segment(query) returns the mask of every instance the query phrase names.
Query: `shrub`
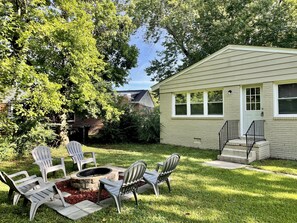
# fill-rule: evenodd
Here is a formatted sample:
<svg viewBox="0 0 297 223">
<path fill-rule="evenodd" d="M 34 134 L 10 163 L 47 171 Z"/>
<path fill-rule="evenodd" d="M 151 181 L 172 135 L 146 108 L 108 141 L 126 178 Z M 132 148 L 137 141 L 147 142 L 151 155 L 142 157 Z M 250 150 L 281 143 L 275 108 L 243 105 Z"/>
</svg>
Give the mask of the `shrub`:
<svg viewBox="0 0 297 223">
<path fill-rule="evenodd" d="M 5 160 L 11 160 L 15 157 L 16 153 L 15 152 L 16 144 L 12 142 L 11 138 L 5 137 L 6 138 L 2 137 L 0 139 L 0 161 Z"/>
<path fill-rule="evenodd" d="M 54 132 L 47 124 L 38 122 L 26 129 L 22 129 L 22 131 L 19 131 L 15 141 L 16 143 L 16 151 L 18 155 L 22 155 L 30 151 L 35 147 L 41 144 L 52 144 L 53 142 L 57 137 L 57 136 Z"/>
<path fill-rule="evenodd" d="M 155 108 L 153 112 L 146 112 L 146 114 L 142 114 L 141 125 L 140 127 L 139 125 L 139 140 L 140 142 L 149 143 L 156 143 L 160 141 L 160 133 L 161 129 L 160 120 L 160 113 L 159 108 Z"/>
<path fill-rule="evenodd" d="M 118 120 L 105 121 L 103 129 L 100 132 L 98 138 L 101 143 L 127 143 L 131 142 L 136 143 L 154 143 L 159 142 L 160 136 L 160 116 L 159 109 L 155 109 L 154 111 L 150 111 L 146 110 L 136 111 L 127 106 L 124 109 L 122 114 Z"/>
</svg>

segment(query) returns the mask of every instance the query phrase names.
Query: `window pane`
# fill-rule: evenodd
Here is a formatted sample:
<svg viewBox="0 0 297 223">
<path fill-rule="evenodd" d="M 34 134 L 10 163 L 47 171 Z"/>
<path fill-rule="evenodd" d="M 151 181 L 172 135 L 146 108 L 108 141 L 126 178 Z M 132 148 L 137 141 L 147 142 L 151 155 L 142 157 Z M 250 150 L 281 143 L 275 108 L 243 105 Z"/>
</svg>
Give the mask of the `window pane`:
<svg viewBox="0 0 297 223">
<path fill-rule="evenodd" d="M 252 95 L 255 94 L 255 88 L 251 88 L 251 93 Z"/>
<path fill-rule="evenodd" d="M 281 99 L 283 100 L 279 100 L 279 114 L 297 114 L 297 99 L 287 99 L 285 100 Z"/>
<path fill-rule="evenodd" d="M 208 102 L 221 102 L 223 101 L 222 92 L 223 91 L 209 91 L 208 94 Z"/>
<path fill-rule="evenodd" d="M 256 110 L 260 110 L 260 103 L 256 103 Z"/>
<path fill-rule="evenodd" d="M 251 110 L 255 110 L 255 104 L 253 102 L 251 105 Z"/>
<path fill-rule="evenodd" d="M 186 103 L 187 100 L 186 93 L 182 93 L 184 94 L 176 94 L 175 97 L 175 103 L 178 104 L 182 103 Z"/>
<path fill-rule="evenodd" d="M 191 104 L 191 115 L 201 115 L 205 114 L 203 112 L 203 104 Z"/>
<path fill-rule="evenodd" d="M 280 98 L 297 97 L 297 83 L 293 83 L 295 84 L 288 84 L 280 85 L 278 86 L 279 90 L 279 98 Z"/>
<path fill-rule="evenodd" d="M 256 102 L 260 102 L 260 96 L 256 96 Z"/>
<path fill-rule="evenodd" d="M 198 92 L 196 93 L 191 93 L 191 103 L 203 103 L 203 92 Z"/>
<path fill-rule="evenodd" d="M 251 102 L 255 102 L 255 96 L 251 96 Z"/>
<path fill-rule="evenodd" d="M 177 115 L 187 115 L 187 108 L 186 104 L 184 105 L 175 105 L 176 116 Z"/>
<path fill-rule="evenodd" d="M 250 110 L 250 103 L 247 103 L 246 106 L 246 110 Z"/>
<path fill-rule="evenodd" d="M 208 114 L 211 115 L 222 115 L 223 113 L 223 103 L 208 103 Z"/>
<path fill-rule="evenodd" d="M 250 96 L 246 96 L 246 102 L 249 103 L 250 101 Z"/>
<path fill-rule="evenodd" d="M 246 95 L 250 95 L 250 88 L 247 88 L 246 91 Z"/>
<path fill-rule="evenodd" d="M 256 88 L 256 94 L 258 94 L 259 96 L 260 92 L 260 88 Z"/>
</svg>

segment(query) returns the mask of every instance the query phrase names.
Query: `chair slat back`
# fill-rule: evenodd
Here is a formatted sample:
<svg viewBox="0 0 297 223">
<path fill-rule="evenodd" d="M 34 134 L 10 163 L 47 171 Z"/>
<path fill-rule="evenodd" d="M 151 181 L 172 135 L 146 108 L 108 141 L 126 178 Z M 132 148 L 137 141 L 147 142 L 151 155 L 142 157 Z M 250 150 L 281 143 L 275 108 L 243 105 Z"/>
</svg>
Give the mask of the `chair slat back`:
<svg viewBox="0 0 297 223">
<path fill-rule="evenodd" d="M 67 150 L 69 154 L 69 155 L 74 156 L 76 156 L 76 159 L 79 160 L 84 160 L 84 156 L 82 151 L 82 147 L 80 143 L 76 141 L 73 141 L 69 142 L 66 146 Z"/>
<path fill-rule="evenodd" d="M 4 178 L 6 183 L 10 188 L 11 189 L 16 192 L 20 194 L 23 194 L 17 187 L 13 180 L 12 181 L 11 177 L 9 177 L 6 173 L 2 171 L 1 174 L 2 174 Z"/>
<path fill-rule="evenodd" d="M 50 167 L 53 165 L 52 160 L 51 154 L 50 152 L 50 148 L 46 146 L 38 146 L 32 150 L 32 155 L 34 159 L 41 168 L 45 168 Z"/>
<path fill-rule="evenodd" d="M 124 172 L 124 177 L 122 186 L 121 191 L 122 194 L 127 193 L 132 191 L 136 191 L 138 186 L 137 184 L 141 181 L 146 170 L 147 164 L 143 161 L 138 161 L 134 163 Z"/>
<path fill-rule="evenodd" d="M 175 169 L 178 164 L 180 159 L 180 155 L 175 153 L 166 159 L 166 160 L 163 164 L 163 166 L 159 175 L 158 180 L 160 182 L 161 182 L 167 179 L 170 175 Z"/>
</svg>

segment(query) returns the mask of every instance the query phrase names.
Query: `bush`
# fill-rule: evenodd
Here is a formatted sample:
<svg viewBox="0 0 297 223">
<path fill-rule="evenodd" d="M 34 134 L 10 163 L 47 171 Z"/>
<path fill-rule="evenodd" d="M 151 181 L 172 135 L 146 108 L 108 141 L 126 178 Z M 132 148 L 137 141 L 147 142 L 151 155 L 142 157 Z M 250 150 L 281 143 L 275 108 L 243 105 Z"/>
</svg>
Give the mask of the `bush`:
<svg viewBox="0 0 297 223">
<path fill-rule="evenodd" d="M 5 138 L 1 137 L 0 140 L 0 161 L 5 160 L 12 160 L 16 155 L 15 151 L 16 145 L 15 143 L 12 143 L 12 140 L 10 138 L 6 137 Z"/>
<path fill-rule="evenodd" d="M 100 143 L 131 143 L 129 142 L 138 143 L 154 143 L 159 142 L 160 136 L 160 116 L 159 109 L 155 109 L 154 111 L 149 111 L 145 110 L 137 111 L 134 110 L 129 107 L 125 107 L 122 114 L 118 120 L 105 121 L 103 129 L 100 132 L 98 136 Z"/>
<path fill-rule="evenodd" d="M 52 144 L 57 136 L 51 128 L 45 122 L 40 122 L 36 120 L 30 120 L 22 118 L 16 116 L 12 118 L 7 117 L 6 113 L 0 113 L 0 160 L 14 158 L 16 155 L 21 156 L 32 150 L 35 147 L 40 144 Z"/>
<path fill-rule="evenodd" d="M 160 141 L 160 133 L 161 129 L 160 120 L 160 113 L 158 108 L 155 108 L 153 112 L 147 112 L 146 116 L 145 114 L 141 115 L 142 117 L 141 122 L 141 126 L 139 126 L 139 140 L 140 142 L 149 143 L 156 143 Z"/>
<path fill-rule="evenodd" d="M 52 144 L 53 142 L 57 137 L 57 136 L 54 132 L 47 124 L 41 123 L 38 122 L 31 126 L 31 128 L 27 128 L 26 131 L 21 131 L 17 132 L 20 133 L 17 135 L 15 140 L 16 144 L 16 151 L 18 155 L 22 155 L 30 151 L 35 147 L 41 144 Z"/>
</svg>

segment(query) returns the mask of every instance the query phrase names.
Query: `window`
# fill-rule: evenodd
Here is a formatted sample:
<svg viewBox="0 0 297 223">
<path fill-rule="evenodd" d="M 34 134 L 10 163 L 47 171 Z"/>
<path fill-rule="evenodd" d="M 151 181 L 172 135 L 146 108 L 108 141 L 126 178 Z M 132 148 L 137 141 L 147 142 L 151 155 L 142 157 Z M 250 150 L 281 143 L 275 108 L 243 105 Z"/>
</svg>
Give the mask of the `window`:
<svg viewBox="0 0 297 223">
<path fill-rule="evenodd" d="M 294 83 L 290 84 L 286 84 L 278 85 L 278 114 L 297 114 L 297 83 Z"/>
<path fill-rule="evenodd" d="M 190 101 L 191 107 L 191 115 L 203 115 L 204 113 L 204 107 L 203 109 L 204 104 L 203 99 L 203 92 L 199 92 L 195 93 L 192 93 L 190 94 L 191 102 Z"/>
<path fill-rule="evenodd" d="M 260 91 L 260 87 L 255 87 L 251 88 L 246 88 L 246 109 L 247 111 L 254 110 L 261 110 Z"/>
<path fill-rule="evenodd" d="M 173 116 L 223 116 L 223 90 L 215 90 L 213 91 L 202 91 L 186 93 L 181 93 L 173 95 Z"/>
<path fill-rule="evenodd" d="M 187 115 L 187 94 L 185 93 L 181 94 L 176 94 L 175 97 L 175 114 L 178 115 Z"/>
<path fill-rule="evenodd" d="M 209 91 L 208 94 L 208 114 L 211 115 L 222 115 L 223 113 L 223 98 L 222 91 Z"/>
</svg>

